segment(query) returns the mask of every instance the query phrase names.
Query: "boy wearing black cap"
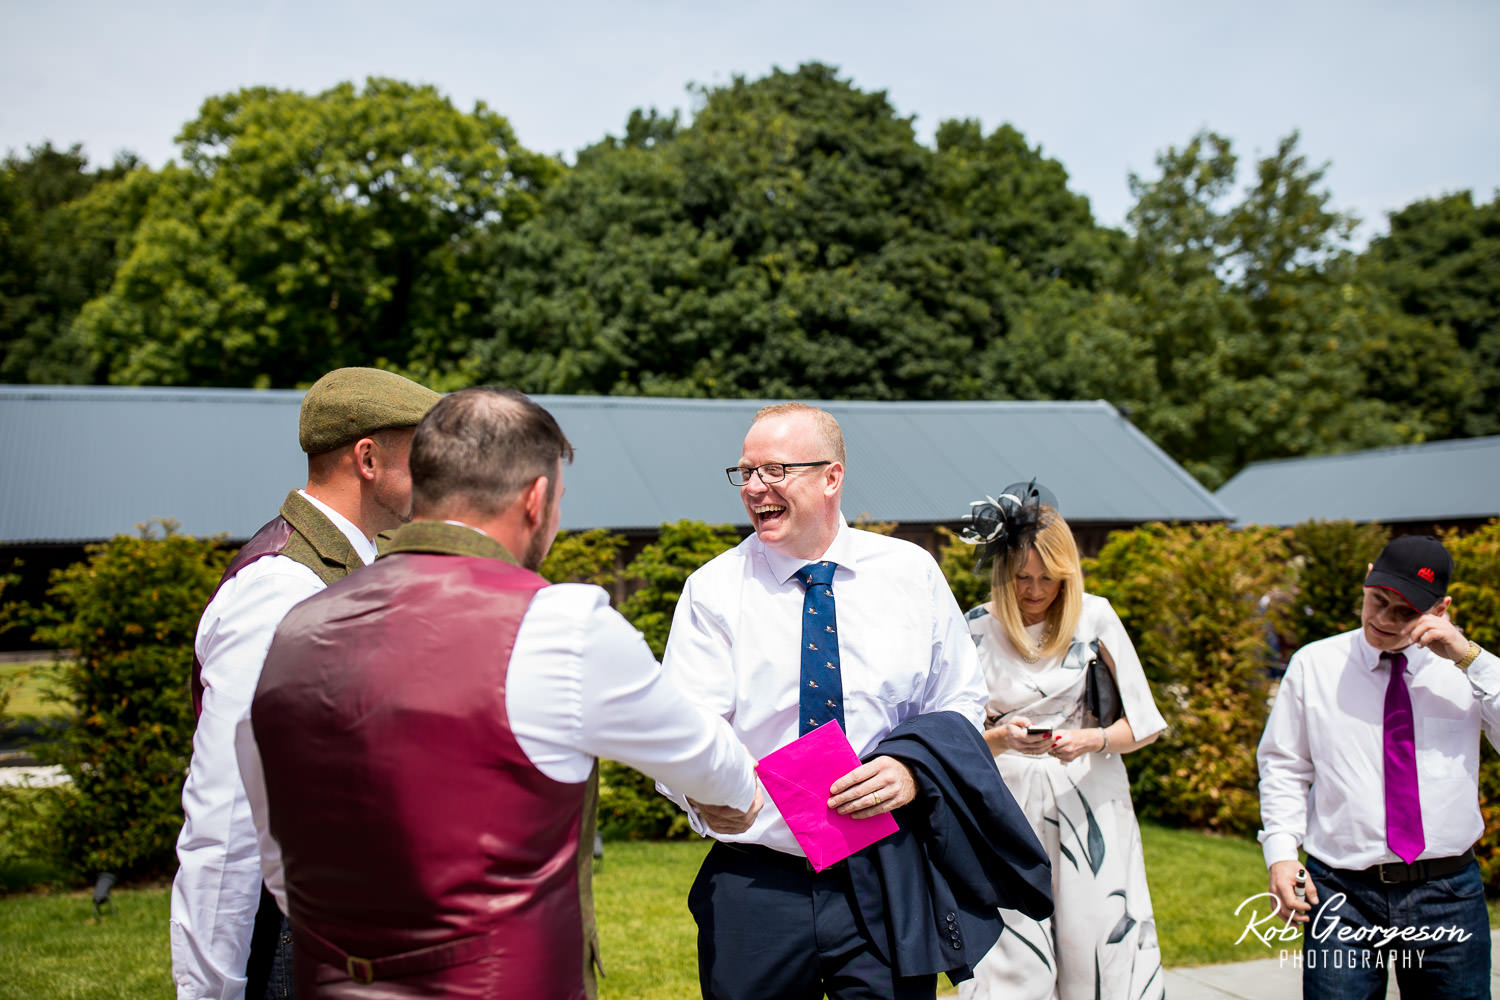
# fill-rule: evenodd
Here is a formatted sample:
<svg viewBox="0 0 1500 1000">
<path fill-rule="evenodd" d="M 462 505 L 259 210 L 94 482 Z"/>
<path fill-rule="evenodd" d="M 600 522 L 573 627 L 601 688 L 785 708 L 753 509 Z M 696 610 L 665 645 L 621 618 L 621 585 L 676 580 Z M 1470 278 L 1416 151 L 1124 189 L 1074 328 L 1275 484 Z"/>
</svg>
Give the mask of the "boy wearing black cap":
<svg viewBox="0 0 1500 1000">
<path fill-rule="evenodd" d="M 1452 560 L 1437 538 L 1405 535 L 1390 542 L 1370 568 L 1364 584 L 1361 628 L 1307 645 L 1293 655 L 1259 746 L 1262 840 L 1271 891 L 1283 913 L 1304 926 L 1303 985 L 1305 997 L 1383 997 L 1389 968 L 1394 970 L 1403 996 L 1490 997 L 1490 940 L 1482 880 L 1472 847 L 1484 831 L 1478 803 L 1479 732 L 1500 747 L 1500 659 L 1466 638 L 1447 616 Z M 1306 849 L 1305 900 L 1298 895 L 1298 843 Z"/>
</svg>

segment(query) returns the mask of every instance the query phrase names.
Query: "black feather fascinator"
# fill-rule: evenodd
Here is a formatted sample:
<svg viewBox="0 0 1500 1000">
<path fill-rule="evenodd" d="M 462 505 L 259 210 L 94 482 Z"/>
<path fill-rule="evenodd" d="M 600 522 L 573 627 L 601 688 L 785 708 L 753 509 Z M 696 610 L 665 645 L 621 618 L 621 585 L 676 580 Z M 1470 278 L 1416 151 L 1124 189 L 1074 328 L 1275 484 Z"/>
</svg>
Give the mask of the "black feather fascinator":
<svg viewBox="0 0 1500 1000">
<path fill-rule="evenodd" d="M 1041 505 L 1057 508 L 1057 502 L 1051 491 L 1033 481 L 1018 482 L 1005 487 L 996 499 L 988 496 L 970 503 L 970 512 L 960 519 L 963 525 L 959 532 L 960 540 L 979 547 L 974 570 L 977 574 L 987 562 L 1001 553 L 1023 549 L 1034 537 L 1041 521 Z"/>
</svg>

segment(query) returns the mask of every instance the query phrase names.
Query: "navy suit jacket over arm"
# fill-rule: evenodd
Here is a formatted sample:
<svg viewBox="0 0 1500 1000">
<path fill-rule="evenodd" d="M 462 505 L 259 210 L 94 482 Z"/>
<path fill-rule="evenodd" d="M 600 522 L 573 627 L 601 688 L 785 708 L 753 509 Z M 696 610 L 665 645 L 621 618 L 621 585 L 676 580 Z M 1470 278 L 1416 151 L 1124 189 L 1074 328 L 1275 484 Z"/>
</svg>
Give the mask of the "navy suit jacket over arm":
<svg viewBox="0 0 1500 1000">
<path fill-rule="evenodd" d="M 916 717 L 893 730 L 865 759 L 889 755 L 909 767 L 917 783 L 917 799 L 895 812 L 901 830 L 849 858 L 848 866 L 868 937 L 901 977 L 945 972 L 956 983 L 973 977 L 972 969 L 998 939 L 1004 925 L 998 908 L 1011 908 L 1041 920 L 1053 912 L 1050 861 L 1030 825 L 1001 779 L 987 745 L 971 723 L 956 713 L 942 712 Z"/>
</svg>

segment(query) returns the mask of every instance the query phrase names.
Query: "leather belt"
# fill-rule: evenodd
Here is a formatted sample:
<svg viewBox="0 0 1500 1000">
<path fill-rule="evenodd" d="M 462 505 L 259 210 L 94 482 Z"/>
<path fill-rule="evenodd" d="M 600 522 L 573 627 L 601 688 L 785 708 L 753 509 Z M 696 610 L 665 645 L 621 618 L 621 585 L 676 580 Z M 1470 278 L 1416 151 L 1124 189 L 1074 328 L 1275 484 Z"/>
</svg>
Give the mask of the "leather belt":
<svg viewBox="0 0 1500 1000">
<path fill-rule="evenodd" d="M 304 925 L 293 923 L 294 943 L 318 959 L 344 969 L 351 980 L 367 984 L 379 979 L 383 980 L 430 972 L 475 961 L 502 948 L 501 932 L 495 931 L 462 937 L 448 942 L 376 958 L 365 958 L 352 955 Z"/>
<path fill-rule="evenodd" d="M 1453 874 L 1467 868 L 1476 858 L 1471 848 L 1459 856 L 1419 860 L 1409 865 L 1399 861 L 1372 866 L 1359 872 L 1382 884 L 1403 884 L 1423 882 Z"/>
<path fill-rule="evenodd" d="M 719 841 L 715 846 L 752 859 L 758 863 L 790 871 L 812 875 L 828 875 L 838 871 L 846 865 L 844 861 L 837 862 L 820 872 L 815 871 L 806 857 L 799 855 L 794 855 L 757 844 Z"/>
</svg>

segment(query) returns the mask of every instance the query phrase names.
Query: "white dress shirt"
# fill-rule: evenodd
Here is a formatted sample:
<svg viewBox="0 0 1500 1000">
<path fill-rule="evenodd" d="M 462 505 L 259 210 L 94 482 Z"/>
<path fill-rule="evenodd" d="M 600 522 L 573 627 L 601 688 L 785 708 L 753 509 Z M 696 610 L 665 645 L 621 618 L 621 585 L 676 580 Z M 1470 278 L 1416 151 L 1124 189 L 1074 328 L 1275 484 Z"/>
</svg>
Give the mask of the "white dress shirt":
<svg viewBox="0 0 1500 1000">
<path fill-rule="evenodd" d="M 1297 843 L 1330 867 L 1358 870 L 1400 859 L 1387 847 L 1384 796 L 1383 705 L 1391 667 L 1357 629 L 1304 646 L 1293 656 L 1272 708 L 1258 751 L 1263 829 L 1259 835 L 1267 865 L 1297 858 Z M 1500 659 L 1485 651 L 1465 672 L 1435 653 L 1412 644 L 1404 650 L 1415 729 L 1416 756 L 1425 845 L 1420 859 L 1451 857 L 1470 849 L 1484 831 L 1478 804 L 1479 735 L 1482 728 L 1494 746 L 1500 733 Z"/>
<path fill-rule="evenodd" d="M 200 620 L 195 642 L 203 686 L 202 710 L 193 738 L 193 753 L 183 792 L 184 822 L 177 845 L 180 867 L 174 879 L 170 905 L 170 934 L 173 974 L 179 1000 L 236 1000 L 244 996 L 250 940 L 262 885 L 255 831 L 235 755 L 235 728 L 249 708 L 275 628 L 290 609 L 326 586 L 312 570 L 287 556 L 275 555 L 252 561 L 217 591 Z M 375 546 L 351 521 L 307 493 L 298 491 L 337 527 L 367 564 L 375 559 Z"/>
<path fill-rule="evenodd" d="M 748 809 L 755 796 L 754 762 L 726 723 L 696 708 L 666 681 L 644 637 L 609 605 L 608 593 L 595 585 L 557 584 L 536 592 L 519 627 L 507 673 L 505 701 L 509 723 L 528 759 L 544 774 L 559 782 L 578 783 L 588 778 L 597 756 L 617 760 L 652 777 L 690 790 L 694 799 Z M 258 835 L 266 883 L 285 911 L 286 901 L 279 847 L 270 835 L 263 775 L 248 715 L 240 722 L 236 743 Z"/>
<path fill-rule="evenodd" d="M 924 550 L 909 542 L 851 528 L 841 519 L 839 534 L 821 558 L 838 563 L 833 585 L 837 619 L 846 733 L 856 753 L 863 757 L 896 726 L 917 715 L 947 710 L 958 712 L 981 730 L 987 693 L 968 627 L 934 559 Z M 793 574 L 810 561 L 782 555 L 752 536 L 691 574 L 677 605 L 663 663 L 664 674 L 696 703 L 728 721 L 756 759 L 798 738 L 802 620 L 805 589 Z M 721 840 L 755 843 L 796 855 L 804 855 L 773 801 L 767 800 L 752 827 L 741 835 L 713 834 L 687 804 L 684 789 L 664 782 L 659 790 L 687 809 L 695 831 Z"/>
</svg>

